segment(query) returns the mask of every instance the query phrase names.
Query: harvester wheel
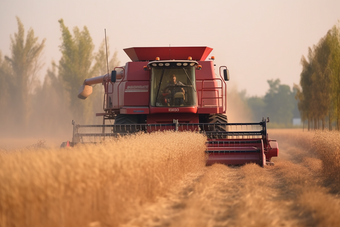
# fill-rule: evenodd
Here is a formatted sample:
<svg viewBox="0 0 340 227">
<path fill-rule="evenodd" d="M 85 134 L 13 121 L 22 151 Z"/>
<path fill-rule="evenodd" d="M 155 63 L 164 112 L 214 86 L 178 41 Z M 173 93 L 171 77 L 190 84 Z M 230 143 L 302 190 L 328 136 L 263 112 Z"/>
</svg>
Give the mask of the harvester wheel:
<svg viewBox="0 0 340 227">
<path fill-rule="evenodd" d="M 115 119 L 115 120 L 114 124 L 116 125 L 127 124 L 138 124 L 138 120 L 136 116 L 136 115 L 119 114 L 118 114 Z"/>
<path fill-rule="evenodd" d="M 221 125 L 219 124 L 224 124 L 228 123 L 228 120 L 226 115 L 222 114 L 212 114 L 210 115 L 209 115 L 207 123 L 214 124 L 216 125 L 212 126 L 209 126 L 208 129 L 204 130 L 207 132 L 212 131 L 224 132 L 228 131 L 227 126 Z M 217 135 L 215 135 L 211 134 L 211 137 L 213 138 L 219 137 L 223 137 L 223 134 Z"/>
<path fill-rule="evenodd" d="M 209 118 L 208 123 L 228 123 L 228 120 L 226 115 L 222 114 L 211 114 L 213 115 L 209 115 Z"/>
<path fill-rule="evenodd" d="M 140 121 L 140 117 L 138 115 L 118 114 L 115 119 L 114 126 L 115 124 L 114 132 L 122 134 L 128 134 L 135 133 L 141 131 L 145 131 L 142 126 Z"/>
</svg>

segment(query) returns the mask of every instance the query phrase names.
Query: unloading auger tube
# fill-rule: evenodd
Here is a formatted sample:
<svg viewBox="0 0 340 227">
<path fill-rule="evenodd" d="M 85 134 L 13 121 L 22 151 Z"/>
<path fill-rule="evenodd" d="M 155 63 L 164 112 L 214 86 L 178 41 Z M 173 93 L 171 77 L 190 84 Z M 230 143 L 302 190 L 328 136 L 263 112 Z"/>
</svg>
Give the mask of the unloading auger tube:
<svg viewBox="0 0 340 227">
<path fill-rule="evenodd" d="M 93 90 L 91 85 L 108 82 L 108 81 L 113 80 L 112 75 L 106 74 L 101 76 L 85 79 L 83 83 L 79 88 L 78 93 L 78 98 L 83 99 L 85 99 L 91 95 Z"/>
<path fill-rule="evenodd" d="M 207 147 L 206 151 L 207 157 L 206 165 L 211 165 L 215 163 L 219 163 L 229 165 L 242 165 L 248 163 L 255 163 L 261 166 L 268 165 L 274 165 L 270 158 L 278 156 L 279 149 L 276 140 L 272 140 L 268 138 L 267 129 L 267 123 L 269 120 L 268 118 L 256 123 L 206 123 L 190 124 L 178 123 L 177 119 L 170 124 L 135 124 L 113 125 L 82 125 L 76 124 L 73 120 L 73 137 L 72 142 L 68 142 L 63 146 L 73 146 L 80 143 L 92 143 L 101 142 L 111 137 L 123 136 L 134 133 L 147 133 L 155 131 L 164 131 L 168 130 L 179 131 L 195 131 L 203 134 L 207 136 Z M 220 128 L 225 128 L 225 131 L 221 131 Z"/>
</svg>

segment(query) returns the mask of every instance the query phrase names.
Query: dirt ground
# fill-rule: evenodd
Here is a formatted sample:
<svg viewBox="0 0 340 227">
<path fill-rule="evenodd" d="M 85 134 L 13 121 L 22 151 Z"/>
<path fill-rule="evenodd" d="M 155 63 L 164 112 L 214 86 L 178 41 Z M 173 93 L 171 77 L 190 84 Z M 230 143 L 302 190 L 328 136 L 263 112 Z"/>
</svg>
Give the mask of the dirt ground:
<svg viewBox="0 0 340 227">
<path fill-rule="evenodd" d="M 301 130 L 270 130 L 270 137 L 277 139 L 279 143 L 280 153 L 278 158 L 272 158 L 276 165 L 263 168 L 256 165 L 250 164 L 240 167 L 230 167 L 217 164 L 207 167 L 195 175 L 191 176 L 179 186 L 175 188 L 167 198 L 162 198 L 158 202 L 144 206 L 139 215 L 124 226 L 340 226 L 340 201 L 338 192 L 329 185 L 322 174 L 322 162 L 312 150 L 315 135 Z"/>
</svg>

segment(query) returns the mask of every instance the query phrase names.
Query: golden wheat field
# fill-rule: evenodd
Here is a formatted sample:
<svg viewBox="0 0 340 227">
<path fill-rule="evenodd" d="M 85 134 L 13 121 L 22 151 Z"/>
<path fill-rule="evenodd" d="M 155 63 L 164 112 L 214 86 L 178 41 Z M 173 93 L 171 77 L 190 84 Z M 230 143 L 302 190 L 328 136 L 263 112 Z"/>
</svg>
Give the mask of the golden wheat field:
<svg viewBox="0 0 340 227">
<path fill-rule="evenodd" d="M 205 136 L 196 133 L 174 132 L 143 134 L 115 139 L 102 144 L 78 146 L 70 149 L 49 148 L 40 142 L 22 149 L 1 149 L 0 156 L 0 227 L 25 226 L 92 226 L 245 226 L 340 226 L 340 176 L 340 134 L 336 132 L 304 132 L 300 129 L 280 130 L 269 130 L 269 138 L 276 138 L 279 144 L 280 153 L 278 158 L 272 158 L 276 165 L 263 168 L 253 164 L 249 164 L 239 167 L 232 167 L 217 164 L 205 167 Z"/>
</svg>

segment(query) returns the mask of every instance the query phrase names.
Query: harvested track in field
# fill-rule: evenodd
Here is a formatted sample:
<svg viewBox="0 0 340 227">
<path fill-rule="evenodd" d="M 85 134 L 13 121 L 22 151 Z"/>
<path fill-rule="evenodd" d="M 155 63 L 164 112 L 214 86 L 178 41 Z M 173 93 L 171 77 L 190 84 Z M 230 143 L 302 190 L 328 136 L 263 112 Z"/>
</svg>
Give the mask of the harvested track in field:
<svg viewBox="0 0 340 227">
<path fill-rule="evenodd" d="M 279 131 L 271 130 L 270 136 L 278 140 L 280 151 L 279 158 L 274 159 L 275 166 L 268 166 L 264 168 L 251 164 L 239 167 L 230 167 L 222 165 L 214 165 L 206 168 L 195 175 L 190 176 L 171 192 L 167 197 L 159 199 L 156 203 L 145 205 L 141 210 L 139 215 L 124 226 L 338 226 L 340 222 L 340 200 L 338 194 L 339 185 L 330 184 L 323 174 L 322 162 L 315 151 L 313 151 L 315 137 L 313 133 L 290 131 Z"/>
</svg>

